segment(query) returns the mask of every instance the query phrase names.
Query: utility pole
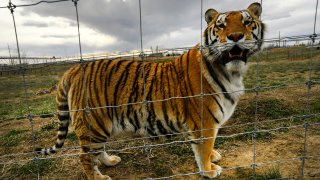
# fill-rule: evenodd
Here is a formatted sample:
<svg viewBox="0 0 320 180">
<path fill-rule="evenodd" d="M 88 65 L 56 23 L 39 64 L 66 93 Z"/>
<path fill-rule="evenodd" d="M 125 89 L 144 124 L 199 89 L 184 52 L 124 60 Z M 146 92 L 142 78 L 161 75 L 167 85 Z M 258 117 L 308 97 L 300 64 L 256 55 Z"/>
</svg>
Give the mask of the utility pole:
<svg viewBox="0 0 320 180">
<path fill-rule="evenodd" d="M 279 49 L 281 46 L 281 41 L 280 30 L 279 33 Z"/>
</svg>

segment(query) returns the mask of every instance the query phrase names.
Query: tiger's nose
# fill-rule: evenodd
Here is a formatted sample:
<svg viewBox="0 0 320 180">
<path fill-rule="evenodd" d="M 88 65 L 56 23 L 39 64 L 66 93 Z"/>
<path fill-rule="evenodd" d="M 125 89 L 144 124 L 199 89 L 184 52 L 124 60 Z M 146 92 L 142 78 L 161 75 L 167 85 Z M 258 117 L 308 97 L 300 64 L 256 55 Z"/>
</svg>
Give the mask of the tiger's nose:
<svg viewBox="0 0 320 180">
<path fill-rule="evenodd" d="M 228 40 L 230 41 L 237 42 L 243 40 L 244 40 L 244 33 L 238 32 L 234 32 L 236 33 L 230 33 L 227 37 Z"/>
</svg>

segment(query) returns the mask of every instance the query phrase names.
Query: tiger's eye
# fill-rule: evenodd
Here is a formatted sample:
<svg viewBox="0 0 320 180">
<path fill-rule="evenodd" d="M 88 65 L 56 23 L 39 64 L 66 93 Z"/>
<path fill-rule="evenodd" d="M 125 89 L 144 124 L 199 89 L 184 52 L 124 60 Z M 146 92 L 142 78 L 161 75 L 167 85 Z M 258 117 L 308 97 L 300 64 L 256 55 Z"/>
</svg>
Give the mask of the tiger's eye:
<svg viewBox="0 0 320 180">
<path fill-rule="evenodd" d="M 250 20 L 245 20 L 244 23 L 244 25 L 248 26 L 249 25 L 253 22 Z"/>
<path fill-rule="evenodd" d="M 223 24 L 218 24 L 217 27 L 221 29 L 225 28 L 225 25 Z"/>
</svg>

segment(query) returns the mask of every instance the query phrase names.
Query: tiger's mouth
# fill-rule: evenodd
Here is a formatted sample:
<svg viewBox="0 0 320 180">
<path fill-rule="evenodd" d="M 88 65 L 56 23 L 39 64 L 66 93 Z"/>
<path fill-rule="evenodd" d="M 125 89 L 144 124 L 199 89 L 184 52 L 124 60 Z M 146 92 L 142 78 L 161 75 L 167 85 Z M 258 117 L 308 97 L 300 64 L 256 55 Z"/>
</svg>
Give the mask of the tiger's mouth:
<svg viewBox="0 0 320 180">
<path fill-rule="evenodd" d="M 225 55 L 227 59 L 226 58 L 227 62 L 225 63 L 227 63 L 234 60 L 240 60 L 246 62 L 247 62 L 247 58 L 249 50 L 245 48 L 243 48 L 236 44 L 237 45 L 235 45 L 225 52 L 226 53 Z"/>
</svg>

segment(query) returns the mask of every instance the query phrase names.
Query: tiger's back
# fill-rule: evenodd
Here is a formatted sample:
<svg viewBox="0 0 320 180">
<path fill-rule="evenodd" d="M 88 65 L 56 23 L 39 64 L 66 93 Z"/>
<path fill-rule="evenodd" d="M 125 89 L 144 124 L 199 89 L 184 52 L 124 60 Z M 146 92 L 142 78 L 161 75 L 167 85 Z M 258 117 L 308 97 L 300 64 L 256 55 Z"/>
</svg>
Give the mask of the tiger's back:
<svg viewBox="0 0 320 180">
<path fill-rule="evenodd" d="M 201 55 L 195 50 L 190 50 L 190 52 L 170 62 L 160 63 L 154 63 L 119 59 L 115 60 L 104 60 L 84 63 L 83 67 L 76 65 L 66 72 L 59 84 L 57 98 L 58 110 L 64 110 L 59 108 L 59 104 L 66 104 L 65 100 L 67 99 L 68 107 L 66 111 L 71 110 L 70 115 L 77 135 L 82 137 L 89 134 L 89 123 L 91 130 L 91 137 L 86 139 L 82 138 L 80 144 L 89 144 L 89 140 L 93 143 L 97 143 L 104 142 L 113 134 L 124 131 L 135 132 L 141 134 L 148 134 L 153 136 L 162 135 L 185 131 L 187 116 L 193 116 L 194 122 L 189 122 L 189 126 L 199 127 L 199 111 L 196 107 L 200 105 L 199 98 L 183 99 L 178 97 L 184 97 L 198 95 L 200 94 L 200 74 L 198 61 L 192 61 L 195 57 Z"/>
</svg>

